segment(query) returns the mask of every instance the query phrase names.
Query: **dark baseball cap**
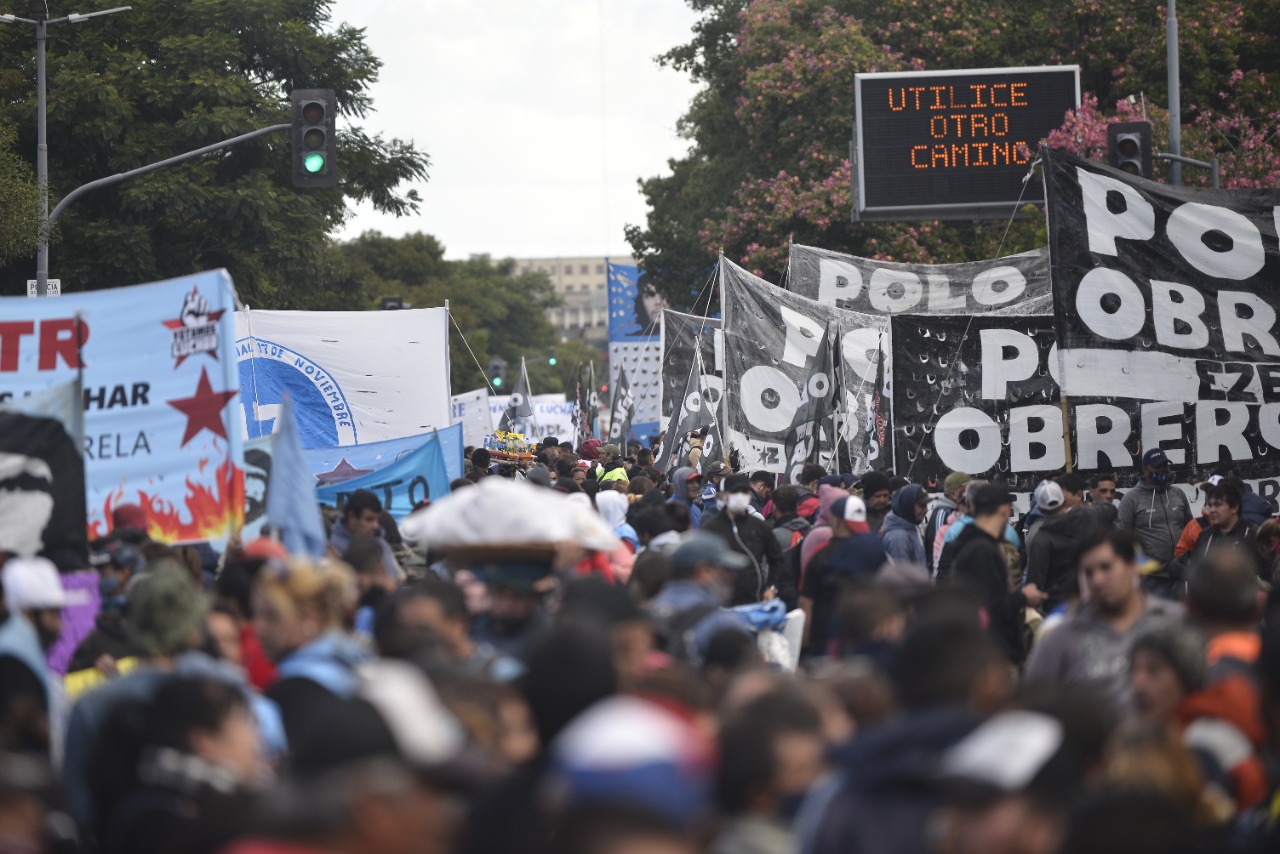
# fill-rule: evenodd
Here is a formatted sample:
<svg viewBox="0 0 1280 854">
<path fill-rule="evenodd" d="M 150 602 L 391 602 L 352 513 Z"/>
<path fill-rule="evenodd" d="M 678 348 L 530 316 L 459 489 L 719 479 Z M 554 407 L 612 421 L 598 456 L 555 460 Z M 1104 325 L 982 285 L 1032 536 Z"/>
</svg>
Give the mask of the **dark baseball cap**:
<svg viewBox="0 0 1280 854">
<path fill-rule="evenodd" d="M 744 569 L 749 563 L 746 557 L 731 550 L 723 539 L 716 535 L 701 531 L 690 534 L 672 554 L 672 562 L 677 568 L 692 569 L 702 563 L 714 564 L 735 571 Z"/>
<path fill-rule="evenodd" d="M 1161 468 L 1169 464 L 1169 460 L 1164 451 L 1157 447 L 1149 450 L 1144 453 L 1141 461 L 1143 467 Z"/>
</svg>

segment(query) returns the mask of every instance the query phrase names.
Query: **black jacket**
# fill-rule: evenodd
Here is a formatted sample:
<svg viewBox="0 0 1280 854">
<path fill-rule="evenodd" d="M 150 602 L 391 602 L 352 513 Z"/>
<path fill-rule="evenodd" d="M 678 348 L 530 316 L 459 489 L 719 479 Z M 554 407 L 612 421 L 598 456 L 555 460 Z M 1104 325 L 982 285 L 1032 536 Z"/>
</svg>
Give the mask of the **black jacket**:
<svg viewBox="0 0 1280 854">
<path fill-rule="evenodd" d="M 1085 505 L 1079 505 L 1062 514 L 1046 517 L 1041 524 L 1028 552 L 1026 582 L 1033 583 L 1049 596 L 1043 609 L 1047 614 L 1068 597 L 1076 569 L 1076 551 L 1079 544 L 1092 529 L 1102 524 L 1102 511 Z"/>
<path fill-rule="evenodd" d="M 1027 602 L 1022 591 L 1009 592 L 1009 568 L 997 541 L 975 523 L 967 526 L 955 541 L 956 549 L 951 572 L 956 583 L 970 590 L 987 613 L 990 631 L 1013 663 L 1020 663 L 1025 655 L 1023 611 Z"/>
<path fill-rule="evenodd" d="M 736 574 L 731 605 L 745 604 L 760 601 L 765 590 L 772 585 L 778 589 L 778 596 L 790 608 L 795 607 L 798 595 L 796 581 L 789 569 L 773 531 L 766 522 L 749 514 L 732 517 L 722 510 L 703 522 L 701 529 L 722 537 L 731 549 L 750 558 L 754 564 Z"/>
<path fill-rule="evenodd" d="M 1240 517 L 1232 531 L 1223 532 L 1213 525 L 1206 526 L 1202 531 L 1191 554 L 1190 562 L 1192 565 L 1207 554 L 1213 549 L 1229 548 L 1237 551 L 1246 556 L 1253 564 L 1258 575 L 1264 577 L 1271 567 L 1264 565 L 1257 540 L 1257 528 Z"/>
</svg>

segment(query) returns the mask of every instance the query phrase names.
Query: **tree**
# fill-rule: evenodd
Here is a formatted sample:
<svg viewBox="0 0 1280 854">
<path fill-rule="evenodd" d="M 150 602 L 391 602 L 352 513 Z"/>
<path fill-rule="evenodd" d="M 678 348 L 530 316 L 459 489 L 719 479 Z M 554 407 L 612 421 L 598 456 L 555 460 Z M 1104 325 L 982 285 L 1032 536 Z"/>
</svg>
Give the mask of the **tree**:
<svg viewBox="0 0 1280 854">
<path fill-rule="evenodd" d="M 1144 102 L 1157 120 L 1165 97 L 1164 4 L 1133 5 L 1132 0 L 905 0 L 896 4 L 869 0 L 688 0 L 703 15 L 690 41 L 659 58 L 703 84 L 679 127 L 692 146 L 686 156 L 670 162 L 671 174 L 639 182 L 650 208 L 646 226 L 628 226 L 627 236 L 653 284 L 676 305 L 687 305 L 719 251 L 773 282 L 782 280 L 789 240 L 885 259 L 930 262 L 974 260 L 1042 246 L 1043 221 L 1034 210 L 1022 221 L 852 223 L 848 148 L 853 112 L 853 75 L 858 72 L 1079 63 L 1083 90 L 1104 104 Z M 1275 186 L 1277 111 L 1280 101 L 1268 78 L 1280 71 L 1280 5 L 1262 0 L 1180 0 L 1184 154 L 1202 159 L 1222 155 L 1225 175 L 1234 169 L 1241 186 Z M 1106 116 L 1095 109 L 1088 122 L 1105 125 Z"/>
<path fill-rule="evenodd" d="M 34 252 L 37 244 L 36 235 L 38 224 L 37 208 L 39 201 L 39 191 L 31 167 L 12 149 L 17 135 L 14 129 L 0 126 L 0 265 Z"/>
<path fill-rule="evenodd" d="M 603 355 L 575 342 L 561 343 L 545 313 L 559 303 L 548 275 L 540 272 L 517 273 L 513 259 L 495 261 L 484 255 L 461 261 L 445 260 L 445 246 L 433 236 L 417 233 L 394 239 L 376 232 L 368 232 L 336 249 L 340 262 L 350 268 L 366 293 L 373 295 L 368 307 L 374 306 L 378 296 L 401 296 L 413 307 L 449 306 L 453 319 L 450 330 L 451 384 L 458 391 L 484 386 L 489 359 L 496 356 L 509 362 L 509 372 L 517 369 L 522 355 L 527 361 L 531 383 L 537 393 L 556 393 L 567 387 L 575 364 L 587 358 L 603 359 Z M 556 347 L 558 365 L 547 365 L 546 353 Z"/>
<path fill-rule="evenodd" d="M 288 134 L 276 134 L 89 194 L 67 209 L 58 226 L 65 239 L 52 255 L 51 270 L 70 291 L 119 286 L 226 266 L 243 300 L 256 307 L 307 308 L 347 307 L 364 302 L 357 277 L 333 255 L 328 235 L 348 216 L 345 201 L 368 201 L 378 209 L 402 215 L 415 210 L 420 198 L 403 184 L 426 178 L 427 158 L 410 143 L 368 135 L 357 123 L 372 107 L 367 88 L 377 79 L 380 63 L 367 47 L 362 31 L 346 25 L 332 26 L 329 0 L 261 0 L 255 3 L 228 3 L 223 0 L 186 0 L 179 8 L 162 0 L 136 0 L 130 13 L 50 29 L 48 126 L 51 196 L 55 201 L 76 186 L 198 148 L 260 127 L 289 121 L 288 94 L 293 88 L 333 88 L 339 102 L 339 187 L 328 190 L 293 190 Z M 0 52 L 7 67 L 0 75 L 0 126 L 17 126 L 24 151 L 35 151 L 34 47 L 27 26 L 0 27 Z M 0 269 L 0 288 L 11 293 L 33 272 L 31 261 Z"/>
</svg>

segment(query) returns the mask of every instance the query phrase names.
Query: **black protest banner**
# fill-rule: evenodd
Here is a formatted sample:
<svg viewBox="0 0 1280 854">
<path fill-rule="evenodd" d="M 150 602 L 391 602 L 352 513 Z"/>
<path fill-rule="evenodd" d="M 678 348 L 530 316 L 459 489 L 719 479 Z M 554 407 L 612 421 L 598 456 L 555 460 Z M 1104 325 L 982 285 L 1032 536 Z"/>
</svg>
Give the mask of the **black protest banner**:
<svg viewBox="0 0 1280 854">
<path fill-rule="evenodd" d="M 697 470 L 701 473 L 712 461 L 723 461 L 726 453 L 721 429 L 715 407 L 709 399 L 701 380 L 705 372 L 700 353 L 695 351 L 694 363 L 690 368 L 678 407 L 670 416 L 655 465 L 661 472 L 668 473 L 684 465 L 692 446 L 692 438 L 695 433 L 702 437 L 702 453 Z"/>
<path fill-rule="evenodd" d="M 609 442 L 617 444 L 625 451 L 631 433 L 633 421 L 636 413 L 636 401 L 625 368 L 620 366 L 612 402 L 609 435 Z"/>
<path fill-rule="evenodd" d="M 785 442 L 788 480 L 796 483 L 804 466 L 809 463 L 829 463 L 835 453 L 836 407 L 839 392 L 837 375 L 834 366 L 833 348 L 837 346 L 831 323 L 827 325 L 821 337 L 808 380 L 802 389 L 800 405 L 796 412 Z"/>
<path fill-rule="evenodd" d="M 888 262 L 794 244 L 790 247 L 788 267 L 788 290 L 827 305 L 872 315 L 915 314 L 965 315 L 973 314 L 1040 315 L 1052 313 L 1049 254 L 1044 249 L 983 261 L 935 265 Z"/>
<path fill-rule="evenodd" d="M 24 556 L 41 555 L 52 561 L 61 571 L 75 571 L 88 567 L 85 463 L 83 455 L 83 402 L 80 382 L 73 381 L 0 404 L 0 550 Z"/>
<path fill-rule="evenodd" d="M 686 314 L 667 309 L 662 312 L 661 330 L 662 344 L 662 414 L 665 419 L 678 406 L 697 350 L 701 350 L 702 362 L 708 373 L 703 379 L 703 386 L 716 389 L 714 404 L 718 406 L 723 387 L 722 381 L 716 368 L 715 340 L 721 328 L 720 319 Z"/>
<path fill-rule="evenodd" d="M 1280 343 L 1276 320 L 1280 306 L 1280 243 L 1277 239 L 1280 190 L 1192 190 L 1148 181 L 1051 149 L 1044 158 L 1055 302 L 1055 327 L 1061 352 L 1064 391 L 1070 396 L 1103 394 L 1137 403 L 1142 449 L 1163 448 L 1182 479 L 1190 479 L 1224 465 L 1247 477 L 1271 475 L 1280 456 Z"/>
<path fill-rule="evenodd" d="M 522 357 L 520 371 L 516 385 L 509 398 L 508 404 L 499 423 L 499 430 L 510 432 L 515 431 L 517 420 L 532 418 L 533 411 L 530 387 L 525 361 Z"/>
<path fill-rule="evenodd" d="M 787 470 L 786 441 L 811 376 L 824 331 L 830 325 L 841 343 L 835 369 L 844 392 L 835 404 L 839 415 L 841 452 L 847 447 L 849 469 L 860 473 L 868 468 L 868 428 L 874 403 L 876 372 L 880 357 L 880 342 L 888 319 L 825 306 L 775 286 L 722 258 L 719 271 L 724 329 L 725 440 L 738 452 L 742 469 Z"/>
<path fill-rule="evenodd" d="M 892 319 L 893 422 L 896 471 L 918 483 L 939 488 L 948 473 L 955 471 L 1007 481 L 1018 492 L 1031 491 L 1045 477 L 1064 470 L 1067 462 L 1059 388 L 1056 376 L 1059 370 L 1052 318 L 899 316 Z M 1130 486 L 1138 480 L 1140 408 L 1134 401 L 1093 396 L 1070 399 L 1068 408 L 1073 468 L 1084 476 L 1099 473 L 1115 474 L 1121 486 Z M 1150 429 L 1177 429 L 1170 422 L 1158 421 Z"/>
</svg>

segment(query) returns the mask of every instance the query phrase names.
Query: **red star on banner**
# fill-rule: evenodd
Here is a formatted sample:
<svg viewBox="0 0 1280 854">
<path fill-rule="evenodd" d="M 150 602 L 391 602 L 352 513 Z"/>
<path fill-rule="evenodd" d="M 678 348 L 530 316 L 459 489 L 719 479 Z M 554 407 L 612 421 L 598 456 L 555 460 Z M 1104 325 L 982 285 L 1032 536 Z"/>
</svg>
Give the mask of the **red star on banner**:
<svg viewBox="0 0 1280 854">
<path fill-rule="evenodd" d="M 187 417 L 187 423 L 181 444 L 182 448 L 203 429 L 207 429 L 224 439 L 228 439 L 225 424 L 222 418 L 222 411 L 228 401 L 234 397 L 237 392 L 231 391 L 214 392 L 207 374 L 207 370 L 203 368 L 195 393 L 192 397 L 167 401 L 168 404 L 181 412 Z"/>
</svg>

